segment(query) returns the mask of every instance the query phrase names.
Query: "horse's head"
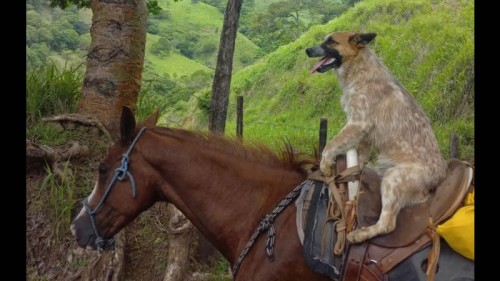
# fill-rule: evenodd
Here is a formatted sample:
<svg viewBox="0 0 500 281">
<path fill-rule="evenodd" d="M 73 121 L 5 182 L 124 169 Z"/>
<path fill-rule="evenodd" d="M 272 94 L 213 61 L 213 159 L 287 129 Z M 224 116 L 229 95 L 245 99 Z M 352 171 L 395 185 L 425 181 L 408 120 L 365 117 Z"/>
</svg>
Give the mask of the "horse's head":
<svg viewBox="0 0 500 281">
<path fill-rule="evenodd" d="M 76 239 L 79 246 L 84 247 L 89 246 L 95 249 L 101 250 L 112 243 L 112 237 L 143 211 L 157 201 L 155 197 L 155 175 L 151 172 L 151 168 L 142 157 L 140 150 L 141 137 L 146 127 L 154 127 L 158 117 L 158 111 L 136 128 L 135 117 L 129 108 L 123 107 L 120 126 L 121 132 L 121 138 L 113 144 L 100 164 L 98 170 L 99 174 L 97 182 L 90 196 L 83 200 L 83 208 L 71 224 L 71 230 Z"/>
</svg>

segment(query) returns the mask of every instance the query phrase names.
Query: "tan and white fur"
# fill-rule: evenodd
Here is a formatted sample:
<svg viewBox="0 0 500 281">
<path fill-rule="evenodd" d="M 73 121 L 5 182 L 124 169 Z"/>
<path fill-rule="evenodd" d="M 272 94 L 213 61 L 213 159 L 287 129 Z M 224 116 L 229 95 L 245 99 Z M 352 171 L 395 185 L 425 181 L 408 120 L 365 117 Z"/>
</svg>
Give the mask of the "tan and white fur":
<svg viewBox="0 0 500 281">
<path fill-rule="evenodd" d="M 306 49 L 308 57 L 323 57 L 313 68 L 312 72 L 325 72 L 331 69 L 336 73 L 342 89 L 341 104 L 346 115 L 347 123 L 340 131 L 326 146 L 323 151 L 320 167 L 325 176 L 332 176 L 332 168 L 337 155 L 344 153 L 349 149 L 356 148 L 358 152 L 358 160 L 361 166 L 367 163 L 371 148 L 375 148 L 378 153 L 376 165 L 382 176 L 381 188 L 382 208 L 380 216 L 376 224 L 354 230 L 346 236 L 350 243 L 359 243 L 376 236 L 392 232 L 396 226 L 396 218 L 401 209 L 416 203 L 424 202 L 429 196 L 429 192 L 439 184 L 445 177 L 447 165 L 439 149 L 438 144 L 428 119 L 421 108 L 407 91 L 367 46 L 375 37 L 375 33 L 336 32 L 326 36 L 322 44 Z"/>
</svg>

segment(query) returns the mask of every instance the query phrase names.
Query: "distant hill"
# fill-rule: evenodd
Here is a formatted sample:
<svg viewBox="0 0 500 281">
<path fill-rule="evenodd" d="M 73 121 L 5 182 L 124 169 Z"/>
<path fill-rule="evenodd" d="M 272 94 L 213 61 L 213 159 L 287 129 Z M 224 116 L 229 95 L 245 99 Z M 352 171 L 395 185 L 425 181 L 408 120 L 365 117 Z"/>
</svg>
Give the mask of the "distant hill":
<svg viewBox="0 0 500 281">
<path fill-rule="evenodd" d="M 212 73 L 216 64 L 220 34 L 224 15 L 216 8 L 201 2 L 185 1 L 159 0 L 159 4 L 163 9 L 161 16 L 150 15 L 148 19 L 148 25 L 155 24 L 155 34 L 148 32 L 147 37 L 145 63 L 146 68 L 150 68 L 160 75 L 167 74 L 171 76 L 178 76 L 189 75 L 199 70 L 204 70 Z M 67 62 L 71 64 L 78 64 L 84 62 L 87 50 L 90 43 L 90 36 L 88 28 L 87 33 L 80 35 L 79 43 L 80 47 L 75 50 L 63 49 L 59 51 L 48 51 L 44 53 L 62 67 Z M 234 62 L 234 69 L 237 70 L 249 65 L 262 56 L 260 48 L 254 44 L 242 34 L 238 34 L 236 44 Z M 37 10 L 38 14 L 33 11 L 27 11 L 28 24 L 34 21 L 42 21 L 45 27 L 51 27 L 55 20 L 68 13 L 75 13 L 76 8 L 72 7 L 67 11 L 56 8 L 48 8 L 48 1 L 37 1 Z M 168 55 L 157 55 L 151 52 L 151 46 L 161 37 L 168 37 L 173 45 Z M 90 9 L 80 9 L 76 14 L 79 21 L 89 26 L 91 23 L 92 13 Z M 28 35 L 37 35 L 37 30 L 28 30 Z M 70 25 L 60 25 L 59 30 L 72 27 Z M 186 51 L 190 47 L 190 55 L 181 52 L 177 49 Z M 37 37 L 32 40 L 41 40 Z M 77 20 L 72 18 L 68 19 Z"/>
<path fill-rule="evenodd" d="M 305 51 L 307 47 L 318 44 L 329 32 L 345 30 L 367 32 L 376 32 L 378 36 L 370 46 L 421 105 L 429 117 L 438 139 L 443 155 L 449 156 L 449 137 L 452 132 L 458 133 L 461 141 L 461 157 L 473 162 L 474 152 L 474 0 L 410 0 L 406 1 L 392 0 L 366 0 L 357 4 L 341 16 L 324 25 L 314 27 L 298 40 L 280 48 L 251 66 L 236 73 L 233 78 L 226 130 L 226 134 L 234 135 L 236 114 L 236 96 L 244 96 L 244 140 L 259 140 L 278 146 L 286 138 L 295 146 L 305 151 L 311 151 L 318 141 L 319 122 L 321 117 L 328 118 L 328 139 L 332 138 L 346 122 L 339 100 L 341 93 L 334 73 L 310 74 L 310 70 L 316 60 L 307 58 Z M 184 118 L 186 124 L 205 129 L 207 120 L 207 102 L 209 91 L 205 90 L 198 93 L 189 103 L 188 112 Z"/>
<path fill-rule="evenodd" d="M 201 2 L 183 1 L 176 2 L 165 0 L 159 0 L 159 5 L 167 12 L 168 16 L 160 21 L 158 23 L 159 32 L 155 35 L 148 34 L 146 59 L 151 63 L 153 68 L 160 73 L 167 72 L 170 74 L 183 75 L 189 74 L 201 69 L 214 71 L 216 65 L 219 42 L 223 19 L 223 14 L 216 8 Z M 185 46 L 193 49 L 194 53 L 191 58 L 179 58 L 183 55 L 176 51 L 172 52 L 167 56 L 163 57 L 152 54 L 149 50 L 152 43 L 157 41 L 160 36 L 165 36 L 179 41 L 183 38 L 189 38 L 192 44 Z M 251 64 L 262 55 L 259 48 L 249 40 L 243 34 L 238 34 L 235 47 L 234 70 L 240 69 Z M 187 62 L 191 60 L 195 62 Z"/>
</svg>

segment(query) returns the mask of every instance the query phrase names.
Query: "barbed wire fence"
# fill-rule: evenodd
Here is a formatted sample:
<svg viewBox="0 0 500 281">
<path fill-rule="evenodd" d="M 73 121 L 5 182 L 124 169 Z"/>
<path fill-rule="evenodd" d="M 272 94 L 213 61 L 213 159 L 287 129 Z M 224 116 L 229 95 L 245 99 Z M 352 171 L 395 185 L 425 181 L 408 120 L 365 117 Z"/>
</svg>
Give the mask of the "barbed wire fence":
<svg viewBox="0 0 500 281">
<path fill-rule="evenodd" d="M 302 126 L 294 124 L 280 124 L 264 121 L 243 121 L 243 96 L 237 96 L 237 105 L 229 110 L 229 115 L 233 115 L 236 114 L 236 136 L 242 139 L 244 138 L 243 128 L 252 133 L 256 131 L 260 132 L 261 136 L 253 134 L 251 138 L 263 138 L 271 132 L 273 141 L 281 143 L 293 140 L 297 141 L 298 140 L 302 141 L 298 145 L 303 147 L 309 144 L 309 147 L 305 150 L 314 150 L 319 155 L 325 146 L 328 132 L 327 131 L 327 118 L 321 118 L 318 123 L 318 127 L 314 126 Z M 268 129 L 266 130 L 253 129 L 256 127 L 260 128 L 264 127 Z"/>
<path fill-rule="evenodd" d="M 286 129 L 281 131 L 285 134 L 276 134 L 276 138 L 281 139 L 281 141 L 287 141 L 291 139 L 298 140 L 302 139 L 305 142 L 314 143 L 314 140 L 317 145 L 315 149 L 319 156 L 324 148 L 325 147 L 328 135 L 327 124 L 327 118 L 320 118 L 318 127 L 307 127 L 290 124 L 278 124 L 270 122 L 258 121 L 249 121 L 243 122 L 243 96 L 237 96 L 237 105 L 235 109 L 234 106 L 230 112 L 232 114 L 236 114 L 236 133 L 237 137 L 242 138 L 244 137 L 243 130 L 244 127 L 248 128 L 257 127 L 265 127 L 273 129 L 266 131 L 276 132 L 276 129 Z M 450 134 L 449 147 L 449 158 L 459 158 L 459 136 L 453 132 Z M 260 137 L 254 135 L 251 137 Z M 261 132 L 265 130 L 257 130 Z M 248 130 L 252 131 L 256 130 Z"/>
</svg>

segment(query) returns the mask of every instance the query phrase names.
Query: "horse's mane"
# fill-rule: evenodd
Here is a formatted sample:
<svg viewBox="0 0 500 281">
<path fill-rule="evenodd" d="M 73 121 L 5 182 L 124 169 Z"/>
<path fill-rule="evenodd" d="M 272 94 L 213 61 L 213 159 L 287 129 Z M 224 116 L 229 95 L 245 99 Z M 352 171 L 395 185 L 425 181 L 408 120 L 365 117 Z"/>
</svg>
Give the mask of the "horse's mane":
<svg viewBox="0 0 500 281">
<path fill-rule="evenodd" d="M 243 143 L 240 139 L 212 133 L 211 132 L 197 131 L 173 128 L 161 127 L 155 127 L 154 131 L 162 135 L 193 143 L 202 148 L 214 150 L 222 154 L 229 155 L 250 161 L 254 161 L 260 164 L 268 165 L 272 167 L 281 167 L 285 169 L 294 170 L 305 172 L 317 166 L 318 162 L 317 158 L 307 156 L 295 150 L 289 142 L 284 142 L 282 148 L 277 152 L 273 151 L 270 147 L 262 143 L 254 141 L 246 141 Z"/>
</svg>

